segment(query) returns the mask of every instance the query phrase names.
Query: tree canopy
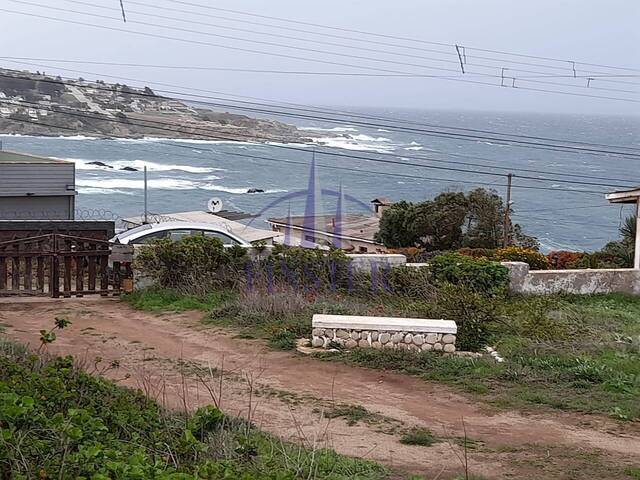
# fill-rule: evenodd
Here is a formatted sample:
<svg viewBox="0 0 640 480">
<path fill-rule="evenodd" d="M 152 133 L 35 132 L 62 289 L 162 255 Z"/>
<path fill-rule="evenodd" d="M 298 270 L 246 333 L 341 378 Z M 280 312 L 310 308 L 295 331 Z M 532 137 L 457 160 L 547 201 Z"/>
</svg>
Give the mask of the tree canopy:
<svg viewBox="0 0 640 480">
<path fill-rule="evenodd" d="M 501 246 L 503 241 L 505 205 L 501 197 L 495 191 L 479 188 L 469 192 L 445 192 L 438 195 L 434 199 L 416 203 L 402 201 L 392 205 L 383 212 L 376 240 L 391 248 L 420 247 L 430 250 L 453 250 L 461 247 L 484 248 L 495 248 Z M 539 245 L 536 239 L 524 234 L 520 225 L 509 223 L 509 233 L 512 244 L 537 249 Z"/>
</svg>

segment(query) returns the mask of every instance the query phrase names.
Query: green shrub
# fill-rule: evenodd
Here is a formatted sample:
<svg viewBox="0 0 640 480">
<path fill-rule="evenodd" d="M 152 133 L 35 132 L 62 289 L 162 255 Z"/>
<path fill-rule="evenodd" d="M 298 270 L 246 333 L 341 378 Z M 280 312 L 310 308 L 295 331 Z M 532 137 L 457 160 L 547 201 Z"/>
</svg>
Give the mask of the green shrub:
<svg viewBox="0 0 640 480">
<path fill-rule="evenodd" d="M 224 248 L 222 242 L 218 239 L 209 237 L 189 236 L 173 243 L 170 239 L 160 239 L 149 245 L 143 246 L 136 258 L 135 267 L 151 277 L 158 286 L 165 288 L 174 288 L 191 293 L 205 292 L 213 286 L 221 284 L 223 277 L 220 272 L 225 267 L 230 266 L 239 253 L 235 251 L 231 253 Z"/>
<path fill-rule="evenodd" d="M 192 414 L 167 411 L 138 391 L 122 388 L 107 380 L 91 376 L 75 368 L 71 357 L 47 361 L 31 355 L 19 358 L 0 356 L 0 479 L 68 479 L 119 480 L 132 479 L 187 480 L 210 479 L 276 480 L 306 478 L 339 480 L 356 479 L 380 479 L 386 477 L 384 469 L 370 462 L 342 457 L 329 450 L 317 449 L 311 451 L 273 439 L 245 422 L 227 417 L 213 406 L 202 407 Z"/>
<path fill-rule="evenodd" d="M 546 270 L 550 268 L 550 262 L 546 256 L 532 249 L 512 246 L 504 248 L 498 249 L 494 252 L 493 259 L 497 261 L 505 261 L 522 262 L 527 263 L 532 270 Z"/>
<path fill-rule="evenodd" d="M 429 265 L 434 283 L 439 284 L 443 284 L 447 283 L 457 285 L 463 285 L 474 291 L 490 293 L 500 293 L 505 291 L 508 285 L 509 279 L 508 269 L 498 263 L 481 258 L 477 259 L 455 253 L 449 253 L 447 254 L 438 256 L 432 259 Z"/>
<path fill-rule="evenodd" d="M 436 298 L 436 310 L 439 317 L 455 321 L 457 325 L 457 331 L 456 346 L 458 350 L 467 351 L 478 351 L 487 344 L 492 330 L 497 322 L 499 307 L 494 298 L 474 291 L 465 286 L 445 285 L 440 290 Z"/>
<path fill-rule="evenodd" d="M 427 267 L 398 266 L 390 269 L 385 275 L 386 280 L 392 295 L 410 298 L 428 298 L 432 296 L 435 290 L 431 277 L 431 270 Z"/>
</svg>

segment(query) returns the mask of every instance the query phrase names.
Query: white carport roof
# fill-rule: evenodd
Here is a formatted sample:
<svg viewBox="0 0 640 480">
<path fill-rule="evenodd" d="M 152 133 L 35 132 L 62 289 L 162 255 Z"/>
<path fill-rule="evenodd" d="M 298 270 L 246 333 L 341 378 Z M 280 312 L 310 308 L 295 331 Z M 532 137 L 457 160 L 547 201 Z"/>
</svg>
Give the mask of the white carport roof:
<svg viewBox="0 0 640 480">
<path fill-rule="evenodd" d="M 200 211 L 192 211 L 188 212 L 183 212 L 160 214 L 149 214 L 149 222 L 158 223 L 170 221 L 178 221 L 202 223 L 206 223 L 218 226 L 239 237 L 249 242 L 272 239 L 281 235 L 281 233 L 271 230 L 261 229 L 246 225 L 240 222 L 226 219 L 217 215 L 208 212 Z M 143 225 L 142 216 L 137 216 L 123 219 L 123 222 L 133 227 Z"/>
</svg>

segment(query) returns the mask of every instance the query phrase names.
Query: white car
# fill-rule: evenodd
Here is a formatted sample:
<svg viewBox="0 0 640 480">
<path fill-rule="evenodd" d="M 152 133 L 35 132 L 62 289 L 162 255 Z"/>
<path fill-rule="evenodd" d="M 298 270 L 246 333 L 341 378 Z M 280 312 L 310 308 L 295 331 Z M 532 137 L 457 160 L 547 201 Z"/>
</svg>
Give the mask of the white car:
<svg viewBox="0 0 640 480">
<path fill-rule="evenodd" d="M 143 225 L 118 234 L 111 241 L 115 243 L 134 245 L 142 245 L 147 244 L 157 239 L 166 238 L 176 241 L 189 236 L 201 236 L 218 238 L 226 248 L 235 245 L 249 247 L 252 245 L 236 235 L 225 230 L 222 227 L 206 223 L 184 222 L 175 222 L 165 222 Z"/>
</svg>

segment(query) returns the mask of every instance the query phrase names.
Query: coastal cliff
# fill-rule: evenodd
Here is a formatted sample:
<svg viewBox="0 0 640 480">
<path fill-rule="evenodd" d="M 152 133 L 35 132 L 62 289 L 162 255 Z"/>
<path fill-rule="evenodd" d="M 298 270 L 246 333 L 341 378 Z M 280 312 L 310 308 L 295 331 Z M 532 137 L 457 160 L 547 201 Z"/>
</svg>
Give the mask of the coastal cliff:
<svg viewBox="0 0 640 480">
<path fill-rule="evenodd" d="M 148 87 L 136 88 L 121 84 L 112 84 L 102 81 L 70 80 L 37 72 L 0 69 L 0 133 L 40 136 L 85 136 L 131 138 L 156 137 L 265 142 L 274 141 L 287 143 L 309 141 L 309 135 L 302 135 L 295 126 L 276 121 L 194 107 L 185 102 L 159 95 Z"/>
</svg>

